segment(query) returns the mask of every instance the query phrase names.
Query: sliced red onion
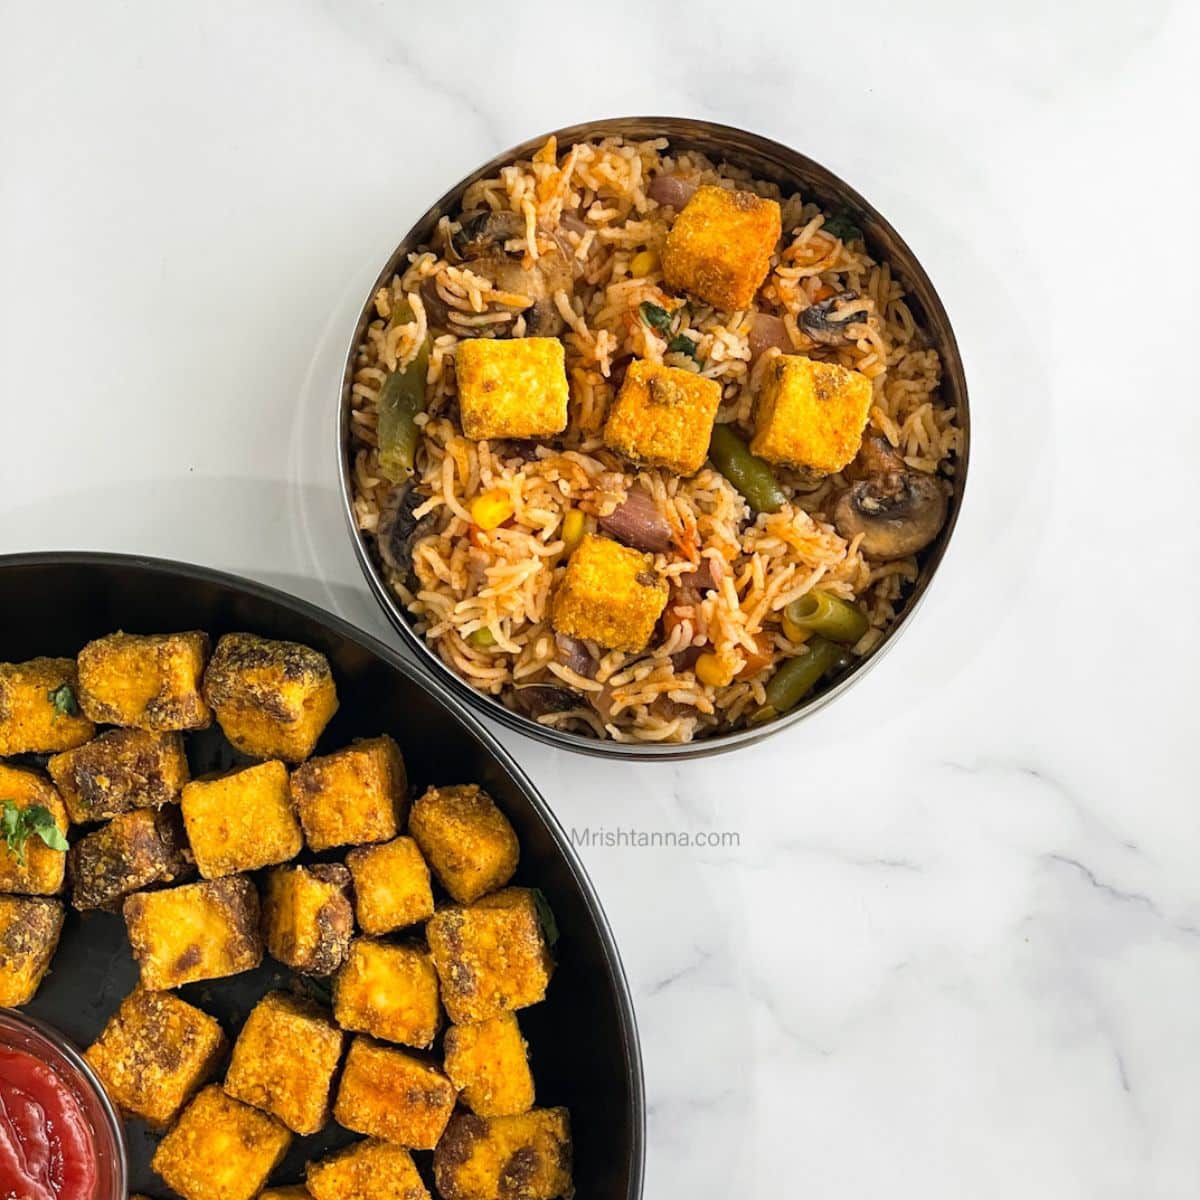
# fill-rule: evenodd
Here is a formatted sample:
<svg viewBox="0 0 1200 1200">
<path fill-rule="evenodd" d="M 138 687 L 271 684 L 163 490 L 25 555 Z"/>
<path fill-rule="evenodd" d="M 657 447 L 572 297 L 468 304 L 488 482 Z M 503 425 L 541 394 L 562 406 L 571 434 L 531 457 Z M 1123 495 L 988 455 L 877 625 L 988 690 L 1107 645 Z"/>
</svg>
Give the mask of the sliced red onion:
<svg viewBox="0 0 1200 1200">
<path fill-rule="evenodd" d="M 679 210 L 683 208 L 697 189 L 699 183 L 674 174 L 658 174 L 647 189 L 647 195 L 658 203 Z"/>
<path fill-rule="evenodd" d="M 578 674 L 587 678 L 593 678 L 597 668 L 597 664 L 582 641 L 571 636 L 555 633 L 557 662 Z"/>
<path fill-rule="evenodd" d="M 676 672 L 684 672 L 693 670 L 698 659 L 704 652 L 704 647 L 691 645 L 670 656 Z"/>
<path fill-rule="evenodd" d="M 701 560 L 699 566 L 678 578 L 678 583 L 681 588 L 702 592 L 716 588 L 716 584 L 711 571 L 711 561 L 707 558 Z"/>
<path fill-rule="evenodd" d="M 609 516 L 597 518 L 600 528 L 627 545 L 647 552 L 664 552 L 670 548 L 672 541 L 670 528 L 665 518 L 659 511 L 650 495 L 640 488 L 632 488 L 625 499 Z"/>
<path fill-rule="evenodd" d="M 793 349 L 784 321 L 780 318 L 770 314 L 758 312 L 753 315 L 748 340 L 751 353 L 751 361 L 755 361 L 769 348 L 776 347 L 786 354 Z"/>
</svg>

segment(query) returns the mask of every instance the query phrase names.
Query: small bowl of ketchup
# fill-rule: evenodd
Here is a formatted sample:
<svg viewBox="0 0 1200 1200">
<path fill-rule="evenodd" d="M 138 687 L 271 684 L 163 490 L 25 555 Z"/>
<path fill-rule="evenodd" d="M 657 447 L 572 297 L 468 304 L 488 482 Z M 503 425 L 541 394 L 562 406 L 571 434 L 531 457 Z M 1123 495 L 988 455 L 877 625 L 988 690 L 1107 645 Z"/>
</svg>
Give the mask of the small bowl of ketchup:
<svg viewBox="0 0 1200 1200">
<path fill-rule="evenodd" d="M 75 1048 L 53 1029 L 11 1009 L 0 1008 L 0 1196 L 36 1200 L 125 1200 L 127 1184 L 126 1147 L 122 1122 L 95 1075 Z"/>
</svg>

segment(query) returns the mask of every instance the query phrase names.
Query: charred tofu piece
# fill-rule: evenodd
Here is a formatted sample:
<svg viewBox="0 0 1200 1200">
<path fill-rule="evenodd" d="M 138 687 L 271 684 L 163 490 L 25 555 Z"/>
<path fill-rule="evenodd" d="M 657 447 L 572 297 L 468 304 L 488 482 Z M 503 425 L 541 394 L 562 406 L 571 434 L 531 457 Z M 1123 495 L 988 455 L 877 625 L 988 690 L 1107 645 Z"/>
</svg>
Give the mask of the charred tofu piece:
<svg viewBox="0 0 1200 1200">
<path fill-rule="evenodd" d="M 235 1044 L 224 1085 L 227 1094 L 273 1115 L 296 1134 L 309 1135 L 321 1131 L 328 1121 L 331 1084 L 341 1056 L 344 1035 L 316 1004 L 278 992 L 267 994 L 250 1012 Z"/>
<path fill-rule="evenodd" d="M 388 933 L 425 920 L 434 913 L 434 905 L 429 868 L 415 841 L 408 837 L 399 837 L 383 844 L 358 848 L 347 853 L 346 862 L 354 881 L 355 909 L 359 925 L 364 933 L 375 935 Z"/>
<path fill-rule="evenodd" d="M 16 1007 L 32 1001 L 49 968 L 60 937 L 64 916 L 63 904 L 53 900 L 0 895 L 0 1007 Z"/>
<path fill-rule="evenodd" d="M 490 1118 L 459 1112 L 449 1124 L 434 1154 L 434 1174 L 438 1194 L 445 1200 L 553 1200 L 572 1196 L 572 1147 L 568 1112 L 566 1108 L 536 1109 L 520 1115 Z"/>
<path fill-rule="evenodd" d="M 81 839 L 71 848 L 68 858 L 72 906 L 78 910 L 99 909 L 117 910 L 125 896 L 152 886 L 184 880 L 193 870 L 178 813 L 173 809 L 162 811 L 141 809 L 116 816 L 105 826 Z"/>
<path fill-rule="evenodd" d="M 226 1095 L 218 1085 L 205 1087 L 185 1110 L 174 1128 L 163 1138 L 153 1156 L 151 1165 L 169 1187 L 186 1200 L 251 1200 L 260 1192 L 272 1171 L 279 1165 L 291 1144 L 291 1134 L 275 1119 Z"/>
<path fill-rule="evenodd" d="M 565 430 L 568 417 L 568 389 L 563 344 L 555 337 L 467 339 L 459 343 L 456 351 L 455 366 L 463 431 L 467 437 L 475 440 L 504 438 L 527 439 L 551 437 Z"/>
<path fill-rule="evenodd" d="M 290 763 L 302 762 L 312 753 L 321 734 L 338 707 L 336 689 L 328 660 L 319 652 L 297 643 L 266 639 L 246 632 L 221 636 L 204 677 L 204 694 L 228 740 L 243 753 L 258 759 L 278 758 Z"/>
<path fill-rule="evenodd" d="M 218 1021 L 169 992 L 153 992 L 138 988 L 125 998 L 100 1035 L 84 1054 L 115 1104 L 125 1113 L 140 1118 L 157 1131 L 166 1128 L 178 1115 L 186 1102 L 214 1073 L 227 1044 Z"/>
<path fill-rule="evenodd" d="M 430 1047 L 440 1027 L 438 979 L 427 950 L 360 937 L 352 943 L 349 954 L 334 983 L 333 1004 L 335 1019 L 343 1029 L 368 1033 L 377 1038 L 420 1048 Z"/>
<path fill-rule="evenodd" d="M 782 233 L 780 204 L 750 192 L 706 185 L 699 187 L 676 218 L 666 238 L 661 257 L 665 281 L 671 287 L 685 290 L 717 309 L 729 312 L 748 308 L 770 269 L 770 260 Z"/>
<path fill-rule="evenodd" d="M 534 895 L 529 889 L 511 888 L 486 896 L 469 906 L 451 906 L 440 911 L 426 924 L 426 934 L 441 987 L 442 1002 L 451 1021 L 458 1025 L 475 1023 L 537 1003 L 544 998 L 553 966 Z"/>
<path fill-rule="evenodd" d="M 528 1047 L 521 1034 L 516 1015 L 506 1013 L 474 1025 L 450 1026 L 445 1037 L 445 1071 L 460 1093 L 461 1100 L 477 1115 L 483 1117 L 510 1116 L 528 1111 L 534 1103 L 534 1083 L 528 1060 Z"/>
<path fill-rule="evenodd" d="M 55 895 L 62 891 L 65 876 L 68 822 L 65 806 L 50 781 L 34 770 L 0 764 L 0 892 L 34 895 Z"/>
<path fill-rule="evenodd" d="M 200 683 L 209 651 L 209 637 L 202 631 L 171 634 L 137 635 L 118 632 L 90 642 L 78 654 L 79 705 L 92 721 L 156 731 L 194 730 L 208 727 L 212 715 L 200 692 Z"/>
<path fill-rule="evenodd" d="M 401 1146 L 375 1139 L 366 1139 L 307 1166 L 307 1192 L 315 1200 L 429 1200 L 429 1194 L 408 1151 Z"/>
<path fill-rule="evenodd" d="M 267 950 L 277 961 L 303 974 L 325 977 L 337 970 L 345 959 L 354 932 L 354 918 L 349 897 L 350 871 L 338 864 L 320 864 L 311 866 L 282 867 L 268 873 L 265 880 L 263 903 L 263 924 Z"/>
<path fill-rule="evenodd" d="M 341 751 L 307 761 L 291 774 L 291 793 L 309 847 L 316 852 L 338 846 L 385 842 L 396 836 L 407 806 L 407 782 L 403 759 L 394 740 L 386 735 L 357 741 Z"/>
<path fill-rule="evenodd" d="M 252 880 L 237 876 L 185 885 L 161 891 L 137 893 L 124 900 L 123 911 L 134 956 L 139 965 L 143 987 L 153 990 L 167 990 L 200 980 L 227 977 L 259 966 L 263 951 L 259 928 L 259 899 Z"/>
<path fill-rule="evenodd" d="M 768 364 L 756 407 L 754 436 L 750 444 L 751 452 L 773 463 L 833 473 L 848 465 L 859 451 L 873 396 L 873 384 L 864 374 L 833 363 L 821 362 L 797 355 L 780 355 Z"/>
<path fill-rule="evenodd" d="M 95 726 L 79 709 L 76 661 L 71 658 L 40 657 L 21 663 L 0 663 L 0 757 L 29 753 L 55 753 L 81 745 L 93 736 Z"/>
<path fill-rule="evenodd" d="M 335 1120 L 345 1128 L 413 1149 L 432 1149 L 438 1142 L 454 1107 L 456 1092 L 450 1081 L 434 1066 L 404 1051 L 380 1045 L 360 1035 L 354 1039 L 347 1056 L 334 1109 Z"/>
<path fill-rule="evenodd" d="M 669 587 L 656 570 L 650 557 L 637 550 L 623 546 L 611 539 L 588 533 L 572 554 L 553 600 L 552 623 L 556 631 L 568 636 L 595 641 L 607 648 L 636 653 L 644 649 L 667 602 Z"/>
<path fill-rule="evenodd" d="M 409 821 L 409 830 L 440 883 L 457 903 L 468 904 L 508 883 L 516 870 L 519 854 L 518 839 L 510 823 L 486 792 L 475 784 L 428 789 L 413 805 Z"/>
<path fill-rule="evenodd" d="M 201 876 L 212 879 L 289 861 L 303 848 L 303 837 L 292 806 L 287 768 L 281 761 L 269 761 L 210 778 L 193 780 L 182 789 L 181 808 L 188 836 Z"/>
</svg>

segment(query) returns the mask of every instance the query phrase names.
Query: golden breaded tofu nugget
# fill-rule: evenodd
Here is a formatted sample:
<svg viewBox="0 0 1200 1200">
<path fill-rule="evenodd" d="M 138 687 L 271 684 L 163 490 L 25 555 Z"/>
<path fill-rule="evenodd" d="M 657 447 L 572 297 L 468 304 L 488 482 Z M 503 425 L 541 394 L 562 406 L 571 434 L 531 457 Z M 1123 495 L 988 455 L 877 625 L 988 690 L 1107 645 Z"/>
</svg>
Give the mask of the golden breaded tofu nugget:
<svg viewBox="0 0 1200 1200">
<path fill-rule="evenodd" d="M 71 658 L 40 657 L 21 663 L 0 663 L 0 756 L 11 756 L 25 753 L 50 753 L 71 749 L 89 740 L 94 734 L 94 725 L 80 710 L 77 699 L 78 689 L 76 661 Z"/>
<path fill-rule="evenodd" d="M 434 905 L 429 868 L 415 841 L 408 837 L 399 837 L 383 844 L 357 848 L 347 853 L 346 862 L 354 882 L 355 910 L 359 925 L 364 933 L 376 935 L 391 932 L 425 920 L 434 913 Z"/>
<path fill-rule="evenodd" d="M 704 464 L 721 395 L 721 384 L 687 370 L 635 359 L 629 366 L 619 392 L 610 409 L 603 435 L 606 446 L 634 463 L 661 467 L 683 476 L 692 475 Z"/>
<path fill-rule="evenodd" d="M 211 879 L 281 863 L 294 858 L 303 847 L 302 833 L 292 805 L 287 767 L 277 759 L 236 770 L 214 777 L 194 780 L 182 788 L 181 808 L 189 839 L 201 876 Z"/>
<path fill-rule="evenodd" d="M 249 1200 L 258 1195 L 273 1170 L 281 1162 L 291 1144 L 291 1134 L 273 1118 L 226 1095 L 215 1083 L 202 1090 L 185 1110 L 175 1127 L 165 1136 L 154 1153 L 151 1164 L 168 1186 L 186 1200 Z"/>
<path fill-rule="evenodd" d="M 460 1098 L 473 1112 L 482 1117 L 509 1116 L 528 1111 L 534 1103 L 534 1083 L 528 1060 L 528 1049 L 514 1014 L 506 1013 L 474 1025 L 453 1025 L 446 1031 L 445 1042 L 445 1071 L 460 1092 Z"/>
<path fill-rule="evenodd" d="M 779 203 L 751 192 L 706 185 L 699 187 L 675 220 L 667 236 L 661 256 L 665 282 L 671 287 L 682 289 L 718 309 L 728 312 L 748 308 L 770 269 L 770 259 L 781 236 L 781 213 Z"/>
<path fill-rule="evenodd" d="M 180 886 L 162 891 L 136 893 L 125 900 L 123 910 L 133 954 L 140 967 L 142 985 L 151 990 L 166 990 L 191 982 L 234 975 L 258 967 L 263 953 L 259 925 L 259 900 L 252 880 L 238 876 Z"/>
<path fill-rule="evenodd" d="M 334 1109 L 335 1120 L 345 1128 L 414 1149 L 432 1149 L 438 1142 L 454 1107 L 456 1092 L 450 1081 L 434 1066 L 401 1050 L 383 1046 L 359 1035 L 353 1041 L 347 1056 Z"/>
<path fill-rule="evenodd" d="M 445 1200 L 556 1200 L 572 1196 L 572 1148 L 568 1111 L 564 1108 L 533 1110 L 518 1116 L 487 1118 L 459 1112 L 449 1124 L 434 1154 L 434 1173 L 438 1194 Z"/>
<path fill-rule="evenodd" d="M 311 1195 L 307 1188 L 302 1185 L 287 1185 L 279 1187 L 264 1189 L 259 1195 L 258 1200 L 311 1200 Z"/>
<path fill-rule="evenodd" d="M 105 819 L 139 808 L 160 808 L 178 800 L 180 791 L 189 778 L 189 770 L 181 734 L 177 732 L 158 732 L 136 729 L 112 729 L 79 747 L 56 755 L 48 760 L 47 769 L 58 788 L 72 822 L 82 823 Z"/>
<path fill-rule="evenodd" d="M 241 752 L 258 759 L 278 758 L 290 763 L 301 762 L 312 754 L 318 740 L 339 705 L 329 662 L 322 653 L 298 643 L 266 639 L 247 632 L 221 636 L 204 677 L 203 692 L 228 740 Z"/>
<path fill-rule="evenodd" d="M 104 826 L 75 843 L 68 856 L 72 906 L 78 910 L 105 909 L 116 911 L 125 896 L 153 885 L 175 882 L 194 873 L 178 812 L 173 809 L 162 811 L 140 809 L 116 816 Z"/>
<path fill-rule="evenodd" d="M 858 453 L 873 397 L 872 381 L 858 371 L 796 355 L 780 355 L 767 365 L 755 412 L 755 432 L 749 450 L 770 462 L 832 473 L 848 465 Z"/>
<path fill-rule="evenodd" d="M 413 805 L 409 820 L 409 830 L 440 883 L 457 903 L 468 904 L 508 883 L 518 865 L 519 847 L 517 837 L 510 823 L 488 794 L 475 784 L 428 789 Z"/>
<path fill-rule="evenodd" d="M 47 778 L 31 769 L 0 764 L 0 892 L 36 895 L 55 895 L 62 891 L 66 866 L 66 836 L 68 825 L 66 810 L 56 790 Z"/>
<path fill-rule="evenodd" d="M 563 344 L 555 337 L 501 338 L 468 339 L 459 343 L 454 356 L 463 432 L 467 437 L 475 440 L 501 438 L 525 439 L 551 437 L 566 429 L 568 414 L 568 390 Z"/>
<path fill-rule="evenodd" d="M 655 568 L 652 559 L 641 552 L 595 534 L 587 534 L 572 554 L 553 600 L 552 625 L 556 631 L 568 636 L 595 641 L 604 647 L 636 653 L 645 647 L 667 602 L 669 589 Z"/>
<path fill-rule="evenodd" d="M 79 705 L 92 721 L 158 731 L 205 729 L 211 722 L 211 714 L 199 689 L 210 647 L 208 635 L 200 630 L 173 634 L 136 635 L 119 632 L 91 641 L 78 655 Z"/>
<path fill-rule="evenodd" d="M 307 1189 L 313 1200 L 429 1200 L 429 1194 L 408 1151 L 403 1147 L 376 1139 L 366 1139 L 307 1166 Z"/>
<path fill-rule="evenodd" d="M 115 1104 L 125 1113 L 142 1119 L 152 1128 L 161 1130 L 174 1120 L 186 1102 L 215 1071 L 227 1043 L 218 1021 L 169 992 L 153 992 L 137 988 L 124 999 L 97 1040 L 83 1053 Z"/>
<path fill-rule="evenodd" d="M 282 867 L 268 872 L 265 878 L 263 901 L 263 925 L 267 951 L 278 961 L 303 974 L 325 976 L 337 970 L 346 957 L 354 929 L 354 918 L 348 893 L 351 880 L 350 872 L 339 864 L 320 864 L 311 866 Z"/>
<path fill-rule="evenodd" d="M 249 1014 L 235 1044 L 224 1085 L 227 1094 L 275 1116 L 293 1131 L 302 1135 L 314 1134 L 325 1128 L 329 1115 L 330 1088 L 342 1053 L 343 1034 L 317 1005 L 277 991 L 264 996 Z"/>
<path fill-rule="evenodd" d="M 368 1033 L 377 1038 L 420 1048 L 430 1047 L 440 1027 L 438 980 L 428 952 L 415 946 L 401 945 L 360 937 L 352 943 L 347 960 L 336 976 L 333 992 L 334 1017 L 343 1029 Z"/>
<path fill-rule="evenodd" d="M 312 759 L 298 767 L 291 775 L 291 793 L 309 848 L 318 851 L 337 846 L 384 842 L 396 836 L 407 806 L 407 780 L 402 756 L 394 740 L 386 735 L 357 741 L 341 751 Z"/>
<path fill-rule="evenodd" d="M 52 900 L 0 895 L 0 1007 L 15 1007 L 26 1004 L 33 999 L 49 967 L 58 943 L 64 919 L 63 904 Z"/>
<path fill-rule="evenodd" d="M 485 897 L 468 906 L 452 906 L 441 910 L 426 924 L 426 935 L 441 987 L 442 1002 L 453 1024 L 471 1024 L 542 1001 L 554 968 L 532 891 L 522 888 L 509 888 Z"/>
</svg>

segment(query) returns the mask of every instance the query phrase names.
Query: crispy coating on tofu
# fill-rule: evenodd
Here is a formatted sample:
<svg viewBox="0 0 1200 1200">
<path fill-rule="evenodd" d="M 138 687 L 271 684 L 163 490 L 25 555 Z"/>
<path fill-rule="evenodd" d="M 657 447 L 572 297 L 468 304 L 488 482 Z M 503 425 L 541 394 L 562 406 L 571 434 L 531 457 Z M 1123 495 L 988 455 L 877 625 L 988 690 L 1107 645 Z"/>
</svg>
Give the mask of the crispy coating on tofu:
<svg viewBox="0 0 1200 1200">
<path fill-rule="evenodd" d="M 55 900 L 0 895 L 0 1007 L 16 1007 L 27 1003 L 33 999 L 49 967 L 58 943 L 64 919 L 63 905 Z"/>
<path fill-rule="evenodd" d="M 396 836 L 407 806 L 407 781 L 403 759 L 394 740 L 386 735 L 357 741 L 343 750 L 307 761 L 291 774 L 291 794 L 310 848 L 317 851 L 337 846 L 384 842 Z"/>
<path fill-rule="evenodd" d="M 442 1002 L 453 1024 L 472 1024 L 537 1003 L 544 998 L 553 966 L 532 891 L 522 888 L 508 888 L 485 897 L 468 906 L 451 906 L 440 911 L 426 924 L 426 934 L 441 987 Z"/>
<path fill-rule="evenodd" d="M 273 1118 L 226 1095 L 215 1083 L 202 1090 L 185 1110 L 175 1127 L 166 1136 L 155 1151 L 151 1165 L 164 1181 L 185 1200 L 253 1200 L 290 1147 L 291 1134 Z"/>
<path fill-rule="evenodd" d="M 92 721 L 158 731 L 205 729 L 211 722 L 211 713 L 200 692 L 200 683 L 209 651 L 209 637 L 202 631 L 169 634 L 137 635 L 118 632 L 89 642 L 78 654 L 79 706 Z"/>
<path fill-rule="evenodd" d="M 320 736 L 339 705 L 329 662 L 322 653 L 294 642 L 266 639 L 247 632 L 221 636 L 204 677 L 203 692 L 228 740 L 243 753 L 258 759 L 278 758 L 290 763 L 299 763 L 311 755 Z"/>
<path fill-rule="evenodd" d="M 449 1124 L 434 1154 L 434 1172 L 438 1194 L 445 1200 L 555 1200 L 572 1196 L 572 1148 L 568 1111 L 564 1108 L 534 1110 L 519 1115 L 486 1119 L 466 1112 L 457 1114 Z"/>
<path fill-rule="evenodd" d="M 189 778 L 189 770 L 181 735 L 177 732 L 158 732 L 136 729 L 112 729 L 78 747 L 53 756 L 47 763 L 47 769 L 58 788 L 72 822 L 82 823 L 105 819 L 139 808 L 159 808 L 177 801 L 182 788 Z"/>
<path fill-rule="evenodd" d="M 771 257 L 781 236 L 781 212 L 778 202 L 760 197 L 751 192 L 706 185 L 699 187 L 676 218 L 666 239 L 660 259 L 667 285 L 687 291 L 715 308 L 729 312 L 748 308 L 767 275 Z"/>
<path fill-rule="evenodd" d="M 365 1037 L 359 1036 L 354 1039 L 347 1056 L 334 1109 L 335 1120 L 345 1128 L 413 1149 L 432 1149 L 438 1142 L 454 1107 L 456 1092 L 450 1081 L 434 1066 L 404 1051 L 380 1045 Z"/>
<path fill-rule="evenodd" d="M 359 925 L 364 933 L 375 935 L 391 932 L 425 920 L 435 912 L 430 870 L 415 841 L 409 837 L 399 837 L 383 844 L 357 848 L 347 853 L 346 862 L 354 881 L 355 909 Z"/>
<path fill-rule="evenodd" d="M 517 837 L 510 823 L 488 794 L 475 784 L 428 789 L 413 805 L 409 820 L 409 830 L 440 883 L 457 903 L 468 904 L 508 883 L 518 865 L 519 847 Z"/>
<path fill-rule="evenodd" d="M 126 1114 L 139 1117 L 154 1129 L 165 1129 L 199 1087 L 213 1075 L 227 1044 L 217 1020 L 169 992 L 153 992 L 137 988 L 124 999 L 98 1038 L 83 1054 L 103 1083 L 114 1103 Z"/>
<path fill-rule="evenodd" d="M 440 1027 L 438 979 L 427 950 L 415 946 L 395 944 L 367 938 L 360 938 L 352 942 L 347 960 L 336 976 L 333 992 L 334 1017 L 343 1029 L 368 1033 L 379 1039 L 425 1049 L 431 1045 Z"/>
<path fill-rule="evenodd" d="M 124 896 L 154 885 L 180 881 L 193 873 L 181 822 L 175 810 L 139 809 L 114 817 L 109 823 L 75 843 L 69 852 L 68 861 L 72 906 L 78 910 L 99 909 L 117 910 Z"/>
<path fill-rule="evenodd" d="M 267 951 L 278 961 L 303 974 L 323 977 L 336 971 L 345 959 L 354 932 L 354 918 L 348 893 L 351 880 L 350 872 L 339 864 L 321 864 L 310 866 L 283 867 L 270 871 L 265 878 L 263 901 L 263 926 Z"/>
<path fill-rule="evenodd" d="M 76 662 L 71 658 L 40 657 L 21 663 L 0 663 L 0 757 L 29 753 L 51 753 L 71 749 L 89 740 L 94 734 L 94 724 L 77 707 L 78 685 Z M 64 709 L 71 706 L 77 710 L 74 715 Z"/>
<path fill-rule="evenodd" d="M 848 465 L 858 453 L 872 400 L 872 382 L 858 371 L 796 355 L 780 355 L 768 364 L 756 406 L 755 433 L 749 449 L 769 462 L 833 473 Z"/>
<path fill-rule="evenodd" d="M 234 975 L 259 966 L 263 951 L 259 927 L 259 900 L 252 880 L 236 876 L 190 884 L 161 891 L 136 893 L 125 900 L 123 910 L 133 954 L 140 967 L 142 985 L 151 990 L 167 990 L 191 982 Z"/>
<path fill-rule="evenodd" d="M 555 436 L 566 428 L 568 416 L 568 391 L 563 344 L 556 338 L 532 337 L 501 339 L 488 338 L 463 340 L 456 348 L 455 367 L 463 432 L 470 439 L 516 438 L 525 439 Z"/>
<path fill-rule="evenodd" d="M 258 1200 L 311 1200 L 310 1192 L 303 1184 L 298 1185 L 287 1185 L 279 1187 L 265 1189 L 259 1193 Z"/>
<path fill-rule="evenodd" d="M 706 459 L 713 426 L 721 397 L 721 384 L 687 370 L 635 359 L 629 366 L 619 392 L 610 409 L 603 435 L 607 446 L 633 463 L 662 467 L 682 476 L 692 475 L 700 469 Z"/>
<path fill-rule="evenodd" d="M 49 847 L 37 832 L 31 832 L 22 846 L 15 850 L 0 836 L 0 893 L 13 893 L 33 895 L 56 895 L 62 891 L 65 875 L 67 851 Z M 68 826 L 66 810 L 58 793 L 49 780 L 34 770 L 0 764 L 0 806 L 10 801 L 19 811 L 39 806 L 49 812 L 58 831 L 65 836 Z"/>
<path fill-rule="evenodd" d="M 552 625 L 556 631 L 568 636 L 595 641 L 605 647 L 635 653 L 645 647 L 667 602 L 669 587 L 654 568 L 652 559 L 641 552 L 595 534 L 587 534 L 572 554 L 553 600 Z"/>
<path fill-rule="evenodd" d="M 275 1116 L 296 1134 L 317 1134 L 328 1122 L 331 1084 L 341 1056 L 344 1034 L 316 1004 L 277 991 L 264 996 L 249 1014 L 236 1041 L 224 1085 L 227 1094 Z"/>
<path fill-rule="evenodd" d="M 403 1147 L 376 1139 L 366 1139 L 307 1166 L 307 1191 L 314 1200 L 429 1200 L 429 1194 L 408 1151 Z"/>
<path fill-rule="evenodd" d="M 444 1042 L 446 1074 L 460 1091 L 460 1098 L 478 1117 L 513 1116 L 528 1111 L 534 1103 L 534 1083 L 528 1060 L 528 1048 L 514 1013 L 505 1013 L 485 1021 L 471 1025 L 454 1025 L 447 1030 Z"/>
<path fill-rule="evenodd" d="M 303 847 L 302 833 L 292 805 L 287 767 L 276 759 L 209 778 L 193 780 L 182 789 L 181 808 L 189 839 L 201 876 L 213 879 L 284 862 L 294 858 Z"/>
</svg>

